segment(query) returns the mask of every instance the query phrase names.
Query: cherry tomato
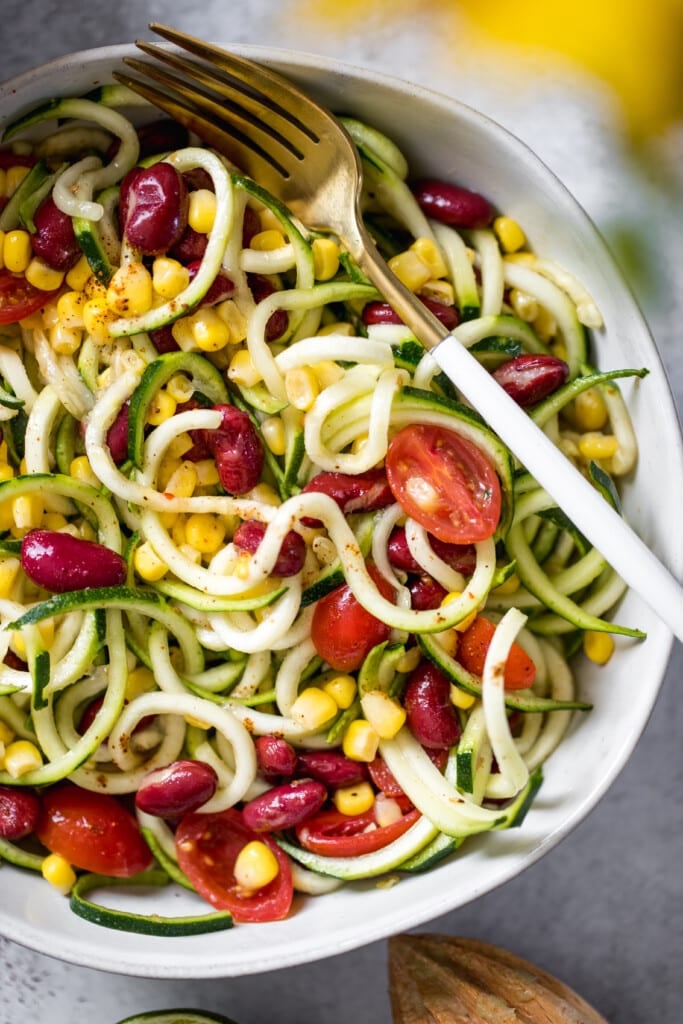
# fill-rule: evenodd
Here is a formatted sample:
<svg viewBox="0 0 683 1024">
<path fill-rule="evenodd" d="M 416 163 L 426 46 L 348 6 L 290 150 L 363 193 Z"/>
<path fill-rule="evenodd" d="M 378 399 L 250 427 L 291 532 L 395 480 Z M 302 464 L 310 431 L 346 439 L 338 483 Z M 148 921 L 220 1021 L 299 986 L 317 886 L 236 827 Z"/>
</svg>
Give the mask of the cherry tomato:
<svg viewBox="0 0 683 1024">
<path fill-rule="evenodd" d="M 399 784 L 381 756 L 377 756 L 373 761 L 368 764 L 368 770 L 373 783 L 385 796 L 399 800 L 399 802 L 408 800 Z M 442 774 L 448 758 L 448 751 L 441 749 L 425 749 L 425 752 Z"/>
<path fill-rule="evenodd" d="M 486 654 L 495 630 L 494 624 L 482 616 L 478 616 L 473 622 L 459 637 L 456 658 L 470 673 L 482 676 Z M 523 689 L 532 685 L 535 678 L 536 668 L 533 661 L 518 643 L 513 643 L 506 663 L 504 678 L 505 689 Z"/>
<path fill-rule="evenodd" d="M 395 499 L 412 518 L 442 541 L 466 545 L 492 537 L 500 518 L 501 502 L 500 484 L 494 468 L 488 459 L 475 444 L 455 432 L 439 426 L 424 424 L 412 424 L 399 431 L 389 444 L 386 459 L 387 478 Z"/>
<path fill-rule="evenodd" d="M 381 849 L 400 837 L 419 819 L 420 813 L 416 808 L 404 814 L 399 820 L 389 825 L 377 827 L 373 811 L 354 816 L 347 816 L 335 810 L 325 810 L 310 818 L 295 829 L 298 841 L 303 848 L 320 855 L 335 857 L 355 857 Z"/>
<path fill-rule="evenodd" d="M 360 605 L 348 585 L 344 584 L 319 600 L 315 607 L 311 627 L 311 638 L 318 654 L 334 669 L 345 672 L 359 668 L 366 656 L 373 647 L 387 639 L 391 628 L 372 615 Z M 389 601 L 393 596 L 393 590 L 374 565 L 368 565 L 368 571 L 383 596 Z"/>
<path fill-rule="evenodd" d="M 0 272 L 0 324 L 5 324 L 17 322 L 27 317 L 45 305 L 56 292 L 48 292 L 37 289 L 32 285 L 21 275 L 16 275 L 3 268 Z"/>
<path fill-rule="evenodd" d="M 290 865 L 287 856 L 267 834 L 251 832 L 245 825 L 238 810 L 229 809 L 222 812 L 205 814 L 193 813 L 185 815 L 181 820 L 176 831 L 176 848 L 179 865 L 199 893 L 217 909 L 229 911 L 236 922 L 252 922 L 282 920 L 289 912 L 293 897 L 293 888 Z M 278 859 L 280 871 L 274 880 L 255 893 L 245 893 L 237 884 L 234 875 L 234 865 L 238 855 L 246 844 L 255 840 L 265 843 Z"/>
<path fill-rule="evenodd" d="M 150 867 L 154 860 L 140 832 L 135 818 L 117 798 L 107 794 L 88 791 L 66 782 L 42 793 L 42 810 L 35 831 L 38 838 L 47 849 L 62 856 L 74 866 L 87 871 L 115 877 L 130 877 Z"/>
</svg>

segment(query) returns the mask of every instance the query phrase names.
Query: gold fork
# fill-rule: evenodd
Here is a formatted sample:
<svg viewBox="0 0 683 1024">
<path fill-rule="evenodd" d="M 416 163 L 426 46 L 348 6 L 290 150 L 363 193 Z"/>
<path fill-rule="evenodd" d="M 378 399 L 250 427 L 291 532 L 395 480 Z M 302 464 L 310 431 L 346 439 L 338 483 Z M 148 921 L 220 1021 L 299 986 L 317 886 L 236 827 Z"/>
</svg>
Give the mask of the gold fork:
<svg viewBox="0 0 683 1024">
<path fill-rule="evenodd" d="M 117 72 L 114 77 L 186 126 L 286 203 L 307 227 L 323 227 L 335 233 L 373 284 L 420 340 L 461 393 L 632 589 L 636 590 L 679 639 L 683 640 L 683 588 L 621 517 L 498 384 L 459 340 L 457 327 L 451 334 L 389 270 L 364 226 L 360 210 L 362 172 L 358 154 L 347 132 L 334 116 L 282 76 L 250 60 L 163 25 L 152 23 L 149 28 L 193 57 L 141 40 L 136 45 L 152 60 L 124 59 L 137 76 Z"/>
</svg>

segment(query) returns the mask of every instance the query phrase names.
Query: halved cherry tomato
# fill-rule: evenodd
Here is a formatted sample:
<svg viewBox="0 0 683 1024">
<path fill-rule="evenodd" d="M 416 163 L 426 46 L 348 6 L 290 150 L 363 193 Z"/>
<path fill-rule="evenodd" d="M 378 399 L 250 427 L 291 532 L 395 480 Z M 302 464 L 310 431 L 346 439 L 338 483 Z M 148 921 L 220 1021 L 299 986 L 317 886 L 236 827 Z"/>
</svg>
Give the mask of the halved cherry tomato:
<svg viewBox="0 0 683 1024">
<path fill-rule="evenodd" d="M 375 787 L 382 792 L 385 796 L 400 800 L 408 800 L 403 790 L 381 756 L 377 756 L 373 761 L 368 764 L 368 771 Z M 448 751 L 443 749 L 425 749 L 425 751 L 438 770 L 443 773 L 448 757 Z"/>
<path fill-rule="evenodd" d="M 373 647 L 387 639 L 391 628 L 372 615 L 359 603 L 348 585 L 344 584 L 319 600 L 315 607 L 311 627 L 311 638 L 318 654 L 334 669 L 345 672 L 359 668 L 366 656 Z M 383 596 L 389 601 L 393 598 L 393 590 L 374 565 L 368 564 L 368 571 Z"/>
<path fill-rule="evenodd" d="M 198 892 L 217 909 L 229 911 L 236 922 L 253 922 L 281 920 L 289 913 L 293 897 L 293 887 L 290 864 L 286 855 L 267 834 L 251 832 L 245 825 L 238 810 L 230 809 L 222 812 L 205 814 L 191 813 L 184 816 L 177 827 L 175 839 L 178 863 Z M 254 893 L 247 893 L 238 886 L 234 876 L 234 865 L 238 855 L 246 844 L 255 840 L 265 843 L 278 859 L 280 869 L 276 879 Z"/>
<path fill-rule="evenodd" d="M 486 656 L 495 628 L 494 624 L 482 616 L 477 616 L 471 625 L 459 635 L 456 658 L 468 671 L 478 676 L 482 675 Z M 536 667 L 533 661 L 520 645 L 513 643 L 506 663 L 504 678 L 505 689 L 522 689 L 531 686 L 535 680 Z"/>
<path fill-rule="evenodd" d="M 500 484 L 493 465 L 475 444 L 453 431 L 436 425 L 412 424 L 400 430 L 389 444 L 386 459 L 386 471 L 389 484 L 396 500 L 411 517 L 442 541 L 466 545 L 492 537 L 500 518 L 501 504 Z"/>
<path fill-rule="evenodd" d="M 399 820 L 389 825 L 377 827 L 373 811 L 354 816 L 347 816 L 335 810 L 324 810 L 310 818 L 295 829 L 298 841 L 303 848 L 320 855 L 335 857 L 355 857 L 381 849 L 405 833 L 420 818 L 420 813 L 416 808 L 405 813 Z"/>
<path fill-rule="evenodd" d="M 64 783 L 45 791 L 41 796 L 42 809 L 35 831 L 38 838 L 47 849 L 62 856 L 74 866 L 83 870 L 116 877 L 130 877 L 150 867 L 153 860 L 151 853 L 141 834 L 134 815 L 115 797 L 104 793 L 87 791 L 69 783 Z"/>
<path fill-rule="evenodd" d="M 17 322 L 32 314 L 45 305 L 57 293 L 54 291 L 48 292 L 37 289 L 32 285 L 22 275 L 16 275 L 3 268 L 0 272 L 0 324 L 5 324 Z"/>
</svg>

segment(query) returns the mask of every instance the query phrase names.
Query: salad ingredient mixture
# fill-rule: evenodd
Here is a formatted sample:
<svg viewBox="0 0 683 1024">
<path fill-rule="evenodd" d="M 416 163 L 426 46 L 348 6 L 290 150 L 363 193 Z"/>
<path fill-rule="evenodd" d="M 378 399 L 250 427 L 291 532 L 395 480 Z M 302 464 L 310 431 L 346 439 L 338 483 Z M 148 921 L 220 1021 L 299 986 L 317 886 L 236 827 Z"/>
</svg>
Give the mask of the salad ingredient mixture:
<svg viewBox="0 0 683 1024">
<path fill-rule="evenodd" d="M 625 585 L 470 407 L 333 236 L 299 223 L 279 200 L 121 86 L 105 86 L 86 97 L 52 100 L 7 127 L 0 164 L 0 620 L 0 858 L 42 873 L 91 922 L 157 934 L 184 934 L 282 918 L 293 912 L 295 891 L 316 895 L 353 881 L 430 869 L 471 835 L 519 825 L 541 781 L 541 766 L 562 739 L 574 711 L 590 707 L 577 694 L 570 660 L 581 648 L 596 663 L 610 659 L 614 634 L 643 635 L 606 619 Z M 368 170 L 363 216 L 392 269 L 618 508 L 616 478 L 634 469 L 637 442 L 617 380 L 646 370 L 595 370 L 587 332 L 603 323 L 582 283 L 527 244 L 522 228 L 489 198 L 453 182 L 424 179 L 411 184 L 403 154 L 375 129 L 350 119 L 347 124 Z M 164 885 L 170 880 L 200 894 L 216 911 L 179 919 L 114 911 L 90 894 L 113 884 Z"/>
</svg>

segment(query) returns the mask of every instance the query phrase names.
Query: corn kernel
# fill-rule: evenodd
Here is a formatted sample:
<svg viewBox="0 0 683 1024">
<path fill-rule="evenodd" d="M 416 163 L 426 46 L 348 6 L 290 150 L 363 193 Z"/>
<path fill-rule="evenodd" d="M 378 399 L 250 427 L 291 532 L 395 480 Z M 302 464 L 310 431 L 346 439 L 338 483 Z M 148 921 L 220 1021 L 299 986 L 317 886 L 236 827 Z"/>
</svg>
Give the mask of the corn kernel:
<svg viewBox="0 0 683 1024">
<path fill-rule="evenodd" d="M 63 271 L 53 269 L 37 257 L 33 257 L 26 268 L 25 273 L 26 280 L 33 286 L 44 291 L 54 291 L 60 287 L 64 279 L 64 275 Z"/>
<path fill-rule="evenodd" d="M 116 270 L 109 283 L 106 293 L 106 301 L 109 308 L 120 316 L 137 316 L 148 312 L 153 306 L 153 291 L 152 278 L 149 272 L 141 261 L 133 261 L 123 265 Z"/>
<path fill-rule="evenodd" d="M 84 327 L 96 345 L 104 345 L 111 341 L 109 326 L 116 317 L 114 312 L 109 307 L 105 296 L 97 295 L 92 298 L 87 299 L 83 307 L 83 315 Z"/>
<path fill-rule="evenodd" d="M 225 538 L 225 525 L 220 517 L 205 513 L 197 513 L 189 516 L 185 525 L 186 542 L 193 548 L 203 554 L 212 554 L 219 550 Z"/>
<path fill-rule="evenodd" d="M 82 339 L 82 331 L 77 328 L 71 328 L 62 323 L 58 323 L 48 331 L 48 339 L 51 347 L 55 353 L 62 354 L 71 355 L 77 352 L 80 347 Z"/>
<path fill-rule="evenodd" d="M 43 761 L 40 751 L 33 743 L 27 740 L 15 740 L 6 747 L 5 756 L 5 770 L 13 779 L 17 779 L 27 773 L 42 767 Z"/>
<path fill-rule="evenodd" d="M 88 457 L 84 454 L 73 459 L 70 464 L 70 476 L 76 479 L 89 484 L 94 487 L 99 488 L 101 484 L 92 469 Z"/>
<path fill-rule="evenodd" d="M 25 494 L 13 499 L 13 503 L 12 507 L 15 530 L 22 531 L 39 527 L 42 523 L 42 518 L 44 510 L 43 502 L 40 496 L 36 494 Z"/>
<path fill-rule="evenodd" d="M 381 690 L 375 690 L 365 694 L 362 698 L 361 703 L 366 720 L 370 723 L 380 739 L 391 739 L 397 734 L 404 724 L 406 719 L 406 712 L 398 701 Z"/>
<path fill-rule="evenodd" d="M 370 723 L 363 719 L 356 719 L 348 725 L 343 737 L 342 746 L 344 754 L 352 760 L 369 763 L 375 759 L 379 742 L 379 736 Z"/>
<path fill-rule="evenodd" d="M 252 557 L 250 553 L 245 550 L 240 552 L 233 570 L 233 575 L 240 580 L 246 581 L 249 577 Z"/>
<path fill-rule="evenodd" d="M 456 707 L 463 710 L 469 709 L 476 702 L 476 697 L 452 684 L 450 685 L 450 702 Z"/>
<path fill-rule="evenodd" d="M 474 610 L 462 620 L 453 627 L 457 632 L 464 632 L 473 622 L 477 615 L 477 610 Z M 443 599 L 441 603 L 441 607 L 445 607 L 454 602 L 462 596 L 461 592 L 454 591 L 447 594 Z"/>
<path fill-rule="evenodd" d="M 416 292 L 433 276 L 429 267 L 414 250 L 407 250 L 392 257 L 388 264 L 390 269 L 401 282 L 411 291 Z"/>
<path fill-rule="evenodd" d="M 307 411 L 312 407 L 320 391 L 318 381 L 314 372 L 310 367 L 297 367 L 287 371 L 285 375 L 285 389 L 288 400 L 294 407 L 302 411 Z"/>
<path fill-rule="evenodd" d="M 287 240 L 281 230 L 277 228 L 269 228 L 254 235 L 251 239 L 249 248 L 260 251 L 273 251 L 283 247 L 287 244 Z"/>
<path fill-rule="evenodd" d="M 369 782 L 364 781 L 355 785 L 340 787 L 335 790 L 332 798 L 336 808 L 341 814 L 352 816 L 366 813 L 373 807 L 375 800 L 374 792 Z"/>
<path fill-rule="evenodd" d="M 8 500 L 0 503 L 0 531 L 5 532 L 13 529 L 15 525 L 14 521 L 13 506 L 12 500 Z"/>
<path fill-rule="evenodd" d="M 617 453 L 619 445 L 616 436 L 612 435 L 608 435 L 598 432 L 588 432 L 581 435 L 578 442 L 579 451 L 582 457 L 586 459 L 606 459 L 611 457 Z"/>
<path fill-rule="evenodd" d="M 161 579 L 168 571 L 168 566 L 158 556 L 152 547 L 149 542 L 145 542 L 136 548 L 134 556 L 134 566 L 136 571 L 140 577 L 149 582 L 155 582 Z"/>
<path fill-rule="evenodd" d="M 194 342 L 201 351 L 210 352 L 218 351 L 226 346 L 231 339 L 230 328 L 213 308 L 205 308 L 194 314 L 191 318 L 191 330 Z"/>
<path fill-rule="evenodd" d="M 198 189 L 191 192 L 189 196 L 188 213 L 188 225 L 195 231 L 202 234 L 208 234 L 211 230 L 215 221 L 216 209 L 216 195 L 208 189 Z"/>
<path fill-rule="evenodd" d="M 19 574 L 21 566 L 19 559 L 12 557 L 0 558 L 0 598 L 6 599 L 10 597 Z"/>
<path fill-rule="evenodd" d="M 424 237 L 420 237 L 413 242 L 410 249 L 417 253 L 421 260 L 426 264 L 430 271 L 430 276 L 437 279 L 447 276 L 447 269 L 440 250 L 436 243 L 430 238 Z"/>
<path fill-rule="evenodd" d="M 0 482 L 8 480 L 13 478 L 15 476 L 13 467 L 9 463 L 5 462 L 0 462 Z"/>
<path fill-rule="evenodd" d="M 346 709 L 350 707 L 355 699 L 357 691 L 357 687 L 355 679 L 351 676 L 347 674 L 340 674 L 334 676 L 323 683 L 322 688 L 335 702 L 340 709 Z"/>
<path fill-rule="evenodd" d="M 197 483 L 197 471 L 194 463 L 188 460 L 182 462 L 172 474 L 164 486 L 164 493 L 168 493 L 178 497 L 191 497 L 194 493 Z"/>
<path fill-rule="evenodd" d="M 82 328 L 84 325 L 83 314 L 83 308 L 86 300 L 82 291 L 70 290 L 59 296 L 56 307 L 58 319 L 58 323 L 70 329 L 77 328 Z"/>
<path fill-rule="evenodd" d="M 249 351 L 245 348 L 237 350 L 231 360 L 228 369 L 227 376 L 233 383 L 247 387 L 252 387 L 261 380 L 261 375 L 253 363 Z"/>
<path fill-rule="evenodd" d="M 603 632 L 589 630 L 584 633 L 583 640 L 583 648 L 586 655 L 590 660 L 596 664 L 603 665 L 609 661 L 615 649 L 615 643 L 611 635 Z"/>
<path fill-rule="evenodd" d="M 186 543 L 185 532 L 185 523 L 188 516 L 180 514 L 176 518 L 171 531 L 171 536 L 174 543 L 179 548 Z"/>
<path fill-rule="evenodd" d="M 607 422 L 608 416 L 607 406 L 601 392 L 596 388 L 591 388 L 576 397 L 574 401 L 574 415 L 576 424 L 580 431 L 592 431 L 601 430 Z"/>
<path fill-rule="evenodd" d="M 447 305 L 455 305 L 455 293 L 453 285 L 448 281 L 444 279 L 429 279 L 420 289 L 420 297 L 429 298 Z"/>
<path fill-rule="evenodd" d="M 434 639 L 445 652 L 451 657 L 455 657 L 458 645 L 458 633 L 455 628 L 449 628 L 434 634 Z"/>
<path fill-rule="evenodd" d="M 548 341 L 556 334 L 557 328 L 557 324 L 551 313 L 544 307 L 540 305 L 537 316 L 533 319 L 533 325 L 535 332 L 542 341 Z"/>
<path fill-rule="evenodd" d="M 2 720 L 0 720 L 0 742 L 7 746 L 14 740 L 15 734 L 13 730 Z"/>
<path fill-rule="evenodd" d="M 513 572 L 506 580 L 497 587 L 495 589 L 494 593 L 497 595 L 506 596 L 514 594 L 519 589 L 521 582 L 517 574 Z"/>
<path fill-rule="evenodd" d="M 157 426 L 169 419 L 174 415 L 177 406 L 176 402 L 167 391 L 159 390 L 150 403 L 147 414 L 147 423 L 153 426 Z"/>
<path fill-rule="evenodd" d="M 323 360 L 311 366 L 319 385 L 321 391 L 338 381 L 343 377 L 345 372 L 341 366 L 336 362 L 332 360 Z"/>
<path fill-rule="evenodd" d="M 509 299 L 514 312 L 518 317 L 526 322 L 532 322 L 539 316 L 539 307 L 538 302 L 535 297 L 517 288 L 510 289 Z"/>
<path fill-rule="evenodd" d="M 419 647 L 416 645 L 407 650 L 396 663 L 396 671 L 400 673 L 405 673 L 412 672 L 420 662 L 422 655 Z"/>
<path fill-rule="evenodd" d="M 231 344 L 238 344 L 244 341 L 247 335 L 247 319 L 233 299 L 226 299 L 214 307 L 215 310 L 230 330 L 230 340 Z"/>
<path fill-rule="evenodd" d="M 78 292 L 83 291 L 92 276 L 92 271 L 86 257 L 82 255 L 75 265 L 67 272 L 65 280 L 69 287 Z"/>
<path fill-rule="evenodd" d="M 335 334 L 343 336 L 352 336 L 356 333 L 353 326 L 350 322 L 333 321 L 324 325 L 316 332 L 316 336 L 327 336 Z"/>
<path fill-rule="evenodd" d="M 153 672 L 144 666 L 139 666 L 129 673 L 125 690 L 125 698 L 130 701 L 143 694 L 152 691 L 156 689 L 156 682 Z"/>
<path fill-rule="evenodd" d="M 211 459 L 204 459 L 194 463 L 195 470 L 197 474 L 197 487 L 208 487 L 217 485 L 219 482 L 219 473 L 215 461 Z"/>
<path fill-rule="evenodd" d="M 312 248 L 314 263 L 314 273 L 316 280 L 325 281 L 332 279 L 336 274 L 340 266 L 339 257 L 340 252 L 338 244 L 334 240 L 327 238 L 315 238 L 312 244 Z"/>
<path fill-rule="evenodd" d="M 152 278 L 153 288 L 156 293 L 165 299 L 173 299 L 188 287 L 190 279 L 189 270 L 178 261 L 168 257 L 158 256 L 152 263 Z"/>
<path fill-rule="evenodd" d="M 166 385 L 166 390 L 177 403 L 182 403 L 187 401 L 192 397 L 194 390 L 192 380 L 183 374 L 176 374 L 169 379 Z"/>
<path fill-rule="evenodd" d="M 41 873 L 44 879 L 48 882 L 63 895 L 68 895 L 76 881 L 76 874 L 71 865 L 66 859 L 59 854 L 55 853 L 51 853 L 46 856 L 43 861 L 41 867 Z"/>
<path fill-rule="evenodd" d="M 354 454 L 360 454 L 367 446 L 369 442 L 369 434 L 363 433 L 355 437 L 351 445 L 351 452 Z"/>
<path fill-rule="evenodd" d="M 522 248 L 526 242 L 526 237 L 520 225 L 513 219 L 507 216 L 499 216 L 493 220 L 493 229 L 498 239 L 502 249 L 506 253 L 512 253 Z"/>
<path fill-rule="evenodd" d="M 236 858 L 233 869 L 235 880 L 240 888 L 248 892 L 254 892 L 267 886 L 278 876 L 280 869 L 278 861 L 270 847 L 260 840 L 252 840 L 241 849 Z"/>
<path fill-rule="evenodd" d="M 282 503 L 281 498 L 271 485 L 264 483 L 260 483 L 243 495 L 244 499 L 255 501 L 275 507 L 279 507 Z"/>
<path fill-rule="evenodd" d="M 331 720 L 337 714 L 338 706 L 330 695 L 320 688 L 311 686 L 303 690 L 298 696 L 291 707 L 290 712 L 292 719 L 308 730 L 315 730 Z"/>
<path fill-rule="evenodd" d="M 7 168 L 5 178 L 5 196 L 9 197 L 13 194 L 30 171 L 30 167 L 20 164 Z"/>
<path fill-rule="evenodd" d="M 263 207 L 258 213 L 261 229 L 262 231 L 271 230 L 282 231 L 282 225 L 276 214 L 268 207 Z"/>
<path fill-rule="evenodd" d="M 27 231 L 16 229 L 6 232 L 3 247 L 3 257 L 5 268 L 13 273 L 23 273 L 28 266 L 31 259 L 32 251 L 30 236 Z"/>
<path fill-rule="evenodd" d="M 261 432 L 264 440 L 270 451 L 277 456 L 281 456 L 285 454 L 286 450 L 286 436 L 283 421 L 279 416 L 272 416 L 264 420 L 261 425 Z"/>
</svg>

